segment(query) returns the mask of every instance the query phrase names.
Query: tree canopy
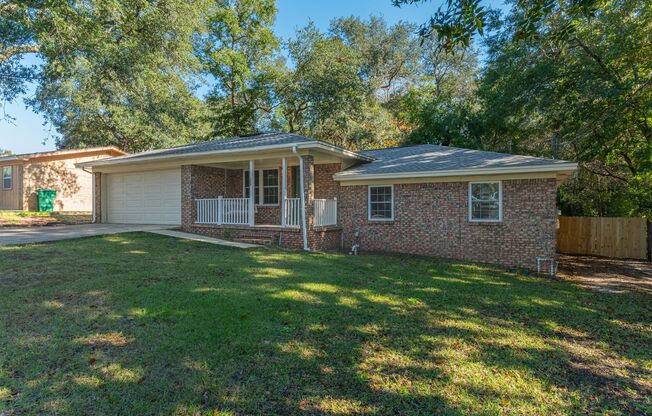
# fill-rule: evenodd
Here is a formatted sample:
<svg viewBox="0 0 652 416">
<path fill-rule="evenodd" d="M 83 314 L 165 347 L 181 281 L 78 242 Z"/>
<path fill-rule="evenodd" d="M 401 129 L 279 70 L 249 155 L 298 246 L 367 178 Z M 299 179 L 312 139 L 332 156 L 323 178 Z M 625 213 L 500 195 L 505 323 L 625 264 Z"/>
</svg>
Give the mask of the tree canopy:
<svg viewBox="0 0 652 416">
<path fill-rule="evenodd" d="M 560 2 L 534 0 L 513 2 L 509 13 L 502 16 L 480 0 L 449 0 L 420 26 L 402 21 L 390 26 L 382 17 L 340 17 L 321 31 L 313 22 L 297 30 L 290 39 L 279 39 L 272 31 L 277 12 L 275 0 L 97 0 L 44 2 L 31 0 L 0 1 L 0 101 L 11 101 L 20 97 L 33 82 L 37 92 L 27 103 L 57 129 L 59 147 L 115 145 L 131 152 L 265 130 L 297 132 L 352 149 L 376 148 L 418 143 L 430 143 L 575 160 L 581 165 L 580 173 L 561 188 L 558 199 L 564 213 L 579 215 L 652 215 L 652 4 L 643 0 Z M 37 54 L 44 64 L 36 66 L 25 65 L 25 54 Z M 426 0 L 386 0 L 404 8 Z"/>
</svg>

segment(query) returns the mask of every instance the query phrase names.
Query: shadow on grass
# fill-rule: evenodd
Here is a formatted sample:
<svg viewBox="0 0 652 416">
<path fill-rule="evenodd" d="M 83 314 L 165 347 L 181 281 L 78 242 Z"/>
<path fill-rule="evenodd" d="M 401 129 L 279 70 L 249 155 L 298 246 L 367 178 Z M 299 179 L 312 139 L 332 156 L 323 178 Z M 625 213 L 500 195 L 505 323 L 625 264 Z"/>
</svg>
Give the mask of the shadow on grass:
<svg viewBox="0 0 652 416">
<path fill-rule="evenodd" d="M 1 316 L 7 317 L 0 328 L 4 348 L 0 362 L 0 401 L 10 412 L 124 414 L 198 414 L 216 411 L 238 414 L 426 414 L 594 412 L 614 411 L 643 413 L 650 409 L 652 369 L 652 313 L 649 296 L 585 292 L 566 283 L 509 274 L 494 268 L 403 256 L 347 256 L 262 250 L 246 251 L 137 233 L 0 250 Z"/>
</svg>

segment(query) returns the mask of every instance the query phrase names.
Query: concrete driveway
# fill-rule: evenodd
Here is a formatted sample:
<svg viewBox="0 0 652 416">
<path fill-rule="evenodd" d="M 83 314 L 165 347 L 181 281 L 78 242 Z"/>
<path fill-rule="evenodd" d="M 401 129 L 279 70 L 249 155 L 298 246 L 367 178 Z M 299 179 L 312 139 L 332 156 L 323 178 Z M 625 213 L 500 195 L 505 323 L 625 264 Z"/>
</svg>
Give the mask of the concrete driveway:
<svg viewBox="0 0 652 416">
<path fill-rule="evenodd" d="M 85 224 L 83 225 L 69 225 L 55 226 L 33 227 L 22 227 L 0 228 L 0 246 L 24 244 L 71 239 L 94 236 L 129 232 L 159 230 L 163 229 L 176 228 L 173 226 L 149 225 L 117 224 Z"/>
</svg>

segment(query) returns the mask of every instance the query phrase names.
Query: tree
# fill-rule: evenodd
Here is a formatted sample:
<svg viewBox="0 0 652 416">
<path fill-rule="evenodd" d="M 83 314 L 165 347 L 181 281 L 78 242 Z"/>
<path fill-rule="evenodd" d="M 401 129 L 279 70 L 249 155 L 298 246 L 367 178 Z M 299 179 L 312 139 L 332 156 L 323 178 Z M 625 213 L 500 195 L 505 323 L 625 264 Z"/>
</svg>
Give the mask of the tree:
<svg viewBox="0 0 652 416">
<path fill-rule="evenodd" d="M 483 5 L 481 0 L 446 0 L 445 6 L 440 6 L 427 22 L 423 23 L 419 32 L 423 38 L 437 37 L 447 49 L 451 50 L 458 46 L 469 47 L 476 34 L 483 35 L 485 27 L 497 13 L 486 5 Z M 597 0 L 586 0 L 566 2 L 550 0 L 522 0 L 513 2 L 512 13 L 515 26 L 513 36 L 518 39 L 525 39 L 536 35 L 544 27 L 547 20 L 556 16 L 564 15 L 567 19 L 566 25 L 559 26 L 554 34 L 557 40 L 563 41 L 571 29 L 574 21 L 589 18 L 597 14 L 601 8 L 608 7 L 608 2 Z M 396 7 L 424 3 L 430 0 L 392 0 L 392 4 Z"/>
<path fill-rule="evenodd" d="M 29 9 L 23 1 L 0 1 L 0 101 L 12 101 L 19 95 L 25 92 L 26 83 L 35 77 L 35 68 L 23 66 L 21 61 L 25 54 L 39 52 L 39 46 L 35 43 L 32 28 L 32 20 L 30 16 Z"/>
<path fill-rule="evenodd" d="M 378 94 L 381 99 L 389 99 L 392 94 L 399 92 L 416 79 L 421 70 L 419 41 L 414 37 L 415 26 L 405 22 L 401 22 L 389 27 L 383 18 L 372 16 L 365 20 L 355 17 L 340 18 L 332 21 L 330 25 L 330 33 L 358 53 L 361 61 L 360 74 L 361 78 L 368 83 L 370 88 Z"/>
<path fill-rule="evenodd" d="M 420 48 L 422 72 L 418 81 L 411 85 L 406 93 L 397 97 L 391 104 L 397 119 L 401 121 L 401 129 L 405 133 L 407 143 L 428 143 L 469 147 L 478 147 L 475 115 L 480 108 L 476 98 L 477 85 L 476 78 L 478 70 L 477 53 L 471 48 L 466 49 L 460 48 L 449 52 L 436 38 L 425 39 Z"/>
<path fill-rule="evenodd" d="M 273 32 L 272 27 L 276 13 L 275 0 L 219 0 L 213 7 L 209 18 L 207 35 L 201 47 L 201 55 L 207 72 L 214 78 L 216 83 L 208 98 L 211 110 L 212 134 L 216 136 L 232 136 L 255 131 L 260 111 L 264 105 L 267 92 L 260 89 L 268 84 L 262 80 L 265 76 L 265 67 L 271 63 L 274 52 L 278 50 L 279 43 Z"/>
<path fill-rule="evenodd" d="M 275 109 L 277 124 L 291 131 L 295 131 L 350 148 L 364 148 L 381 146 L 385 143 L 394 144 L 398 132 L 386 110 L 378 102 L 373 83 L 370 78 L 363 75 L 365 64 L 364 54 L 341 38 L 331 33 L 327 34 L 321 33 L 311 22 L 308 26 L 298 31 L 296 37 L 288 42 L 287 48 L 292 67 L 282 66 L 277 70 L 276 97 L 278 104 Z"/>
<path fill-rule="evenodd" d="M 646 1 L 620 0 L 611 3 L 590 19 L 576 19 L 567 31 L 569 16 L 557 13 L 542 22 L 542 32 L 535 38 L 519 39 L 512 35 L 517 26 L 510 20 L 505 23 L 501 32 L 490 40 L 489 58 L 479 91 L 485 109 L 482 116 L 484 125 L 483 145 L 491 149 L 579 160 L 582 172 L 561 190 L 560 201 L 565 212 L 610 215 L 652 215 L 652 51 L 652 9 Z M 566 29 L 564 41 L 560 43 L 556 34 Z"/>
<path fill-rule="evenodd" d="M 62 138 L 57 143 L 60 147 L 114 144 L 130 152 L 186 143 L 201 137 L 203 128 L 200 119 L 204 106 L 192 93 L 192 80 L 199 67 L 193 48 L 193 37 L 201 31 L 207 4 L 205 0 L 152 2 L 145 0 L 108 0 L 49 2 L 36 2 L 24 0 L 10 4 L 11 14 L 4 13 L 2 23 L 12 37 L 11 44 L 30 46 L 37 50 L 45 63 L 39 74 L 36 96 L 28 102 L 56 127 Z M 12 62 L 19 66 L 18 58 L 11 57 Z M 5 53 L 9 48 L 3 45 Z"/>
</svg>

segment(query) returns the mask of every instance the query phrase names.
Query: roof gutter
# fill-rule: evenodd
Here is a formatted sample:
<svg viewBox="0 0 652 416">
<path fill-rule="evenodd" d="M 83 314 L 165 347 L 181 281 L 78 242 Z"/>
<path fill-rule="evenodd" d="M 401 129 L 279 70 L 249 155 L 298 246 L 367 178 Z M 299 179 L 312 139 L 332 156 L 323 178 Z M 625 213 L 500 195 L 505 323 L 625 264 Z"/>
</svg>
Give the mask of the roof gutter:
<svg viewBox="0 0 652 416">
<path fill-rule="evenodd" d="M 360 174 L 345 171 L 332 175 L 336 181 L 345 181 L 377 179 L 391 179 L 414 178 L 438 177 L 461 176 L 469 176 L 499 174 L 533 173 L 546 172 L 569 171 L 577 170 L 579 164 L 572 162 L 538 166 L 504 167 L 498 168 L 475 168 L 448 170 L 430 171 L 419 171 L 371 174 Z"/>
<path fill-rule="evenodd" d="M 316 148 L 341 154 L 348 157 L 355 158 L 366 161 L 373 161 L 373 158 L 332 145 L 323 142 L 316 141 L 307 143 L 295 143 L 232 149 L 176 154 L 145 156 L 138 158 L 133 155 L 128 155 L 123 157 L 119 156 L 114 158 L 105 159 L 80 163 L 78 166 L 88 166 L 92 167 L 120 165 L 131 163 L 138 163 L 171 159 L 189 159 L 199 157 L 215 155 L 222 155 L 273 150 L 292 149 L 293 153 L 295 149 L 309 149 Z"/>
</svg>

